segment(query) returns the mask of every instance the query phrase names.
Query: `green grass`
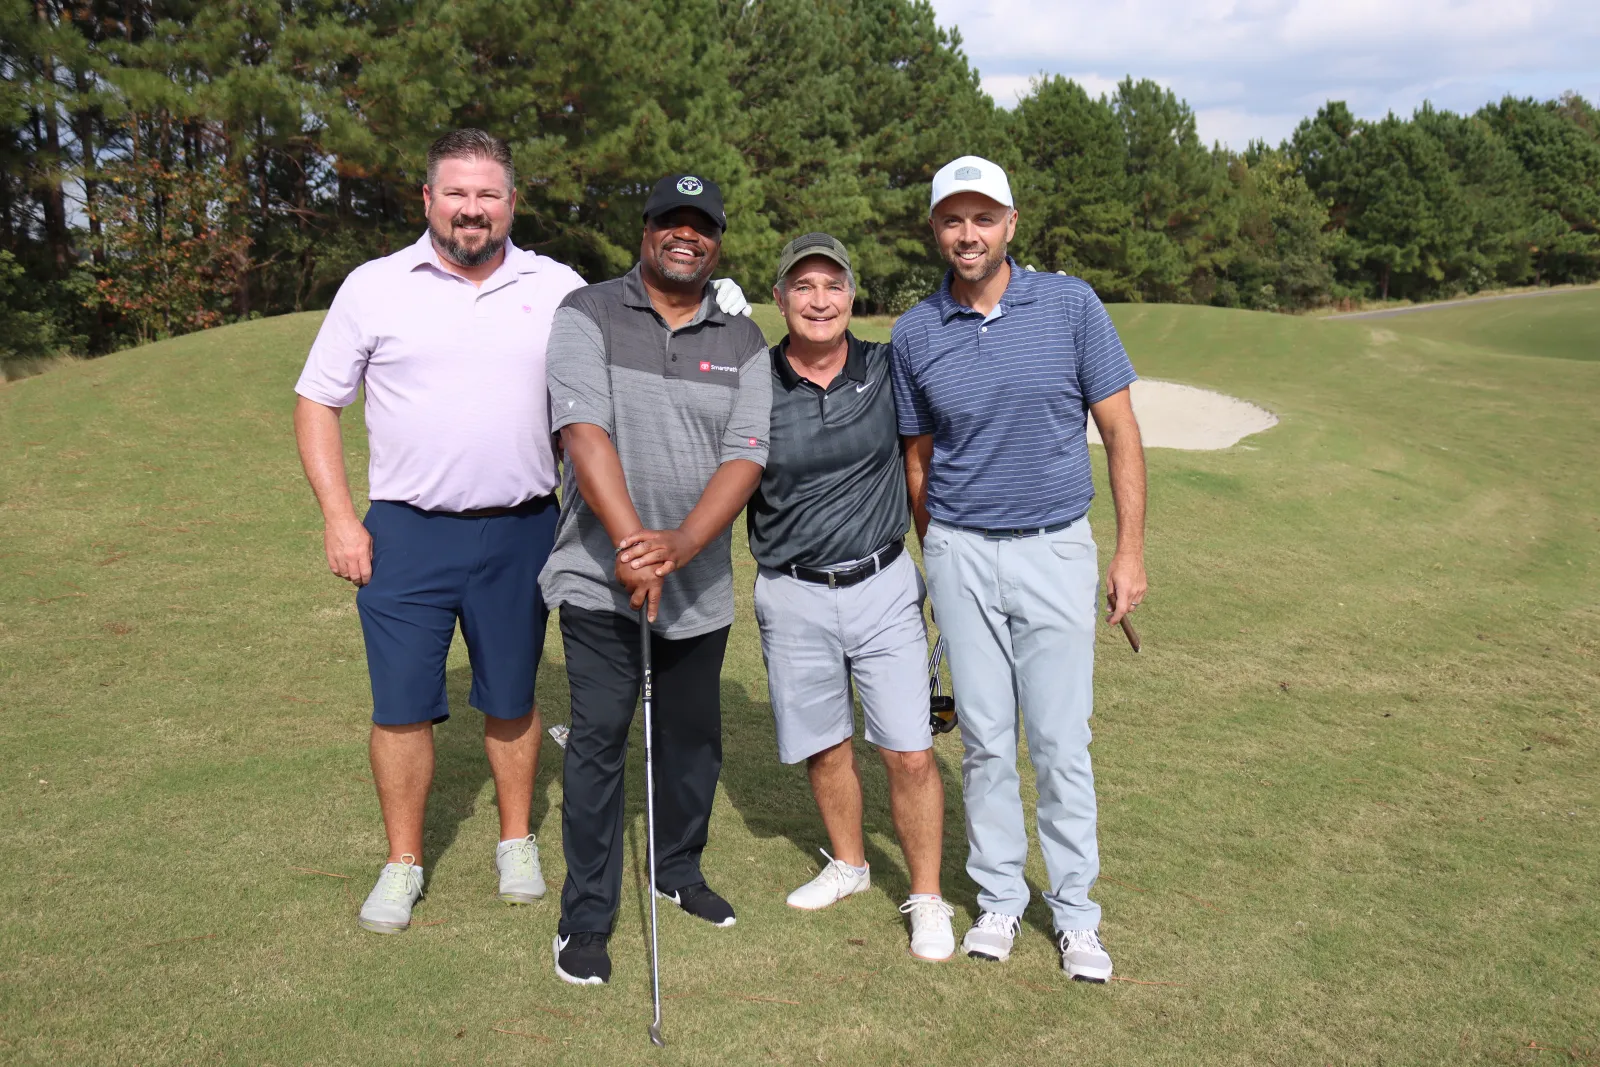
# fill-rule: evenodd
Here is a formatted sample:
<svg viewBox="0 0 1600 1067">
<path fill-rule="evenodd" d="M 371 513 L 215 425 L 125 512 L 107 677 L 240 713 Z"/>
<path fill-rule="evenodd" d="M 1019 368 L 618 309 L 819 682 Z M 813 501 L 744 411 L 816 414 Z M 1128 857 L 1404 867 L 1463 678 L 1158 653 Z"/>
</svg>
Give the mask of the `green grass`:
<svg viewBox="0 0 1600 1067">
<path fill-rule="evenodd" d="M 1590 288 L 1543 293 L 1536 297 L 1467 302 L 1459 306 L 1367 320 L 1369 325 L 1378 323 L 1401 334 L 1447 344 L 1457 343 L 1515 355 L 1600 361 L 1600 289 Z"/>
<path fill-rule="evenodd" d="M 1093 988 L 1062 980 L 1036 903 L 1010 964 L 912 962 L 894 906 L 907 882 L 889 826 L 882 771 L 866 759 L 872 893 L 815 916 L 787 911 L 782 895 L 812 873 L 823 838 L 801 771 L 778 766 L 749 598 L 741 603 L 724 677 L 727 762 L 705 867 L 741 912 L 730 932 L 663 915 L 667 1050 L 649 1049 L 637 755 L 615 984 L 602 990 L 566 988 L 549 973 L 556 900 L 512 911 L 492 899 L 493 801 L 458 647 L 429 820 L 430 891 L 407 935 L 383 939 L 356 930 L 352 913 L 382 857 L 381 824 L 365 761 L 367 685 L 351 590 L 325 573 L 317 517 L 288 432 L 292 384 L 318 317 L 286 317 L 184 337 L 0 388 L 0 947 L 0 1062 L 84 1064 L 656 1063 L 667 1064 L 1549 1064 L 1600 1059 L 1596 689 L 1600 689 L 1599 362 L 1506 355 L 1459 342 L 1459 310 L 1370 322 L 1319 321 L 1191 307 L 1137 306 L 1112 311 L 1141 372 L 1245 396 L 1279 414 L 1281 425 L 1224 452 L 1151 452 L 1150 572 L 1142 657 L 1102 634 L 1096 724 L 1106 938 L 1128 982 Z M 949 790 L 945 882 L 961 930 L 975 912 L 961 833 L 958 738 L 936 745 Z M 559 751 L 546 747 L 535 809 L 551 884 L 561 881 Z M 549 722 L 567 717 L 560 644 L 552 639 L 540 695 Z M 1514 352 L 1564 351 L 1573 322 L 1543 319 Z M 1495 314 L 1539 316 L 1584 296 L 1496 304 Z M 1105 545 L 1113 529 L 1105 493 L 1093 513 Z M 752 565 L 737 547 L 738 588 L 748 591 Z M 364 470 L 361 434 L 351 433 L 351 468 Z"/>
</svg>

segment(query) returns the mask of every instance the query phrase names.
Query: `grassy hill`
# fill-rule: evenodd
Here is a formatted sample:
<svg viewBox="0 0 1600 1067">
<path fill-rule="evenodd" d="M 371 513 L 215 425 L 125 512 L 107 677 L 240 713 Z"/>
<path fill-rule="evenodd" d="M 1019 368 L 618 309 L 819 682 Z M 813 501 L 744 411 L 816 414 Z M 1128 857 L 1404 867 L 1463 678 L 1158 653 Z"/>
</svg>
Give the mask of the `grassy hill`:
<svg viewBox="0 0 1600 1067">
<path fill-rule="evenodd" d="M 1424 310 L 1369 320 L 1369 325 L 1377 322 L 1404 335 L 1447 343 L 1459 343 L 1507 354 L 1585 360 L 1600 360 L 1600 289 L 1559 290 L 1534 296 L 1464 302 L 1462 306 Z"/>
<path fill-rule="evenodd" d="M 1113 632 L 1101 636 L 1095 754 L 1102 818 L 1104 932 L 1124 981 L 1096 989 L 1062 980 L 1037 901 L 1008 965 L 911 961 L 895 906 L 907 889 L 876 760 L 864 752 L 873 892 L 815 916 L 788 911 L 782 895 L 813 873 L 824 838 L 800 770 L 778 766 L 754 623 L 743 600 L 724 675 L 727 762 L 705 866 L 741 914 L 729 932 L 663 915 L 667 1051 L 649 1049 L 640 816 L 634 820 L 610 988 L 572 990 L 549 973 L 556 900 L 512 911 L 492 898 L 493 800 L 459 647 L 429 820 L 429 891 L 407 935 L 380 939 L 357 930 L 352 916 L 382 858 L 382 829 L 366 763 L 368 688 L 351 589 L 325 573 L 317 512 L 300 475 L 289 427 L 292 384 L 319 317 L 290 316 L 183 337 L 0 388 L 0 849 L 0 1060 L 9 1063 L 442 1063 L 1367 1064 L 1584 1062 L 1600 1054 L 1600 904 L 1596 904 L 1600 563 L 1600 362 L 1566 357 L 1597 308 L 1578 294 L 1371 321 L 1316 321 L 1195 307 L 1119 306 L 1112 312 L 1141 373 L 1227 391 L 1273 409 L 1281 425 L 1224 452 L 1151 452 L 1150 595 L 1141 613 L 1146 652 L 1136 659 Z M 944 882 L 961 932 L 976 912 L 961 830 L 958 738 L 937 741 L 949 798 Z M 535 803 L 547 879 L 561 883 L 559 750 L 545 748 Z M 558 639 L 540 683 L 547 722 L 568 715 Z M 347 426 L 352 470 L 365 471 L 358 417 Z M 1103 546 L 1113 537 L 1108 495 L 1093 512 Z M 753 568 L 736 548 L 741 593 Z"/>
</svg>

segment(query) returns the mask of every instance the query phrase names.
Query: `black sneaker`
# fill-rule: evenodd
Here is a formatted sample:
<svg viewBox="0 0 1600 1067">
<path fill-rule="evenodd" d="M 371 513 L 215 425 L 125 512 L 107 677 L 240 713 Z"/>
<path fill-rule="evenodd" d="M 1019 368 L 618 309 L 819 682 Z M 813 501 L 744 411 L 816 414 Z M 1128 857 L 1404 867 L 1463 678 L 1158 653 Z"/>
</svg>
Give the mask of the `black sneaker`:
<svg viewBox="0 0 1600 1067">
<path fill-rule="evenodd" d="M 719 928 L 732 927 L 737 920 L 732 906 L 702 881 L 669 894 L 657 891 L 659 896 L 676 904 L 687 913 L 700 918 Z"/>
<path fill-rule="evenodd" d="M 560 979 L 570 984 L 591 985 L 608 983 L 611 972 L 611 963 L 607 950 L 608 934 L 595 932 L 578 932 L 565 937 L 557 936 L 554 941 L 555 971 Z"/>
</svg>

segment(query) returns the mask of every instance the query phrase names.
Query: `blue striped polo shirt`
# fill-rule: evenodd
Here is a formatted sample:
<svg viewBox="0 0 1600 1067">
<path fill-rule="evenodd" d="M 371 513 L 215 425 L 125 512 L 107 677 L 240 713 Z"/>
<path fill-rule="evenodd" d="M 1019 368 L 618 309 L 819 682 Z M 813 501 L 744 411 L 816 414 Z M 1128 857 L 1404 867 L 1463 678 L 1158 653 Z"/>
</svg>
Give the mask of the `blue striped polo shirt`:
<svg viewBox="0 0 1600 1067">
<path fill-rule="evenodd" d="M 934 448 L 926 495 L 930 516 L 949 525 L 985 528 L 1043 527 L 1075 520 L 1087 512 L 1094 493 L 1086 436 L 1087 408 L 1129 386 L 1137 377 L 1105 309 L 1090 286 L 1079 278 L 1024 271 L 1008 257 L 1012 277 L 994 313 L 987 317 L 952 298 L 949 273 L 940 289 L 899 318 L 892 332 L 892 365 L 899 430 L 903 436 L 933 435 Z"/>
</svg>

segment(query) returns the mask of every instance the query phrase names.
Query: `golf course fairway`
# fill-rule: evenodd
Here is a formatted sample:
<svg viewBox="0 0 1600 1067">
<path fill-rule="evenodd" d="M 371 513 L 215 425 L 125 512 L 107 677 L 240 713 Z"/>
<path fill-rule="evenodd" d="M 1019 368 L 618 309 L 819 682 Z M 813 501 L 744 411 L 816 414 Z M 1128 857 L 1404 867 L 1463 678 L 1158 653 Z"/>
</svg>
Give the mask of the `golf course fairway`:
<svg viewBox="0 0 1600 1067">
<path fill-rule="evenodd" d="M 1009 963 L 913 961 L 897 906 L 908 891 L 878 760 L 862 745 L 873 890 L 819 914 L 788 910 L 783 895 L 816 873 L 826 841 L 801 768 L 779 766 L 749 594 L 754 569 L 735 526 L 740 607 L 723 679 L 726 760 L 705 863 L 708 880 L 738 908 L 738 926 L 720 931 L 669 909 L 661 915 L 666 1050 L 649 1047 L 641 746 L 630 756 L 628 850 L 608 988 L 569 988 L 552 975 L 550 952 L 562 879 L 560 749 L 545 743 L 533 810 L 550 896 L 515 909 L 494 899 L 494 800 L 458 640 L 428 819 L 427 893 L 405 935 L 373 937 L 353 921 L 385 855 L 367 756 L 368 684 L 352 589 L 327 573 L 316 506 L 301 476 L 290 425 L 292 387 L 321 315 L 295 315 L 232 326 L 60 368 L 0 389 L 0 1049 L 5 1064 L 869 1064 L 880 1065 L 1543 1064 L 1600 1062 L 1600 358 L 1600 291 L 1371 320 L 1319 320 L 1196 307 L 1122 304 L 1110 310 L 1141 374 L 1236 395 L 1276 414 L 1280 424 L 1221 452 L 1150 451 L 1149 596 L 1139 615 L 1144 654 L 1101 630 L 1094 751 L 1101 817 L 1103 933 L 1121 980 L 1097 987 L 1064 979 L 1036 896 Z M 944 881 L 959 937 L 976 913 L 962 830 L 959 735 L 935 743 L 948 792 Z M 568 720 L 563 661 L 553 625 L 538 689 L 546 725 Z M 1105 566 L 1115 530 L 1098 447 L 1095 522 Z M 365 452 L 358 410 L 344 419 L 352 479 L 364 486 Z"/>
</svg>

